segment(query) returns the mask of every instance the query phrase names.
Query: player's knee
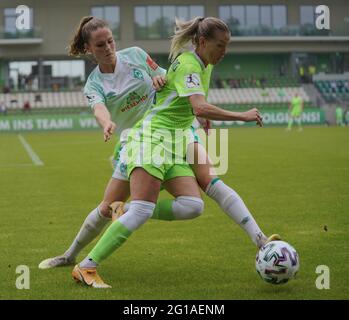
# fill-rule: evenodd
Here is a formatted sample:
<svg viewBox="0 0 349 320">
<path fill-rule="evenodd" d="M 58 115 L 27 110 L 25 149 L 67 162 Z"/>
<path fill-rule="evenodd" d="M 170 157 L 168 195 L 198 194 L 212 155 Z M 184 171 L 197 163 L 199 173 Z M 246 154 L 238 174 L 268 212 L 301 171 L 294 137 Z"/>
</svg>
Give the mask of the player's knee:
<svg viewBox="0 0 349 320">
<path fill-rule="evenodd" d="M 184 213 L 187 219 L 191 219 L 195 218 L 199 216 L 203 213 L 204 209 L 204 203 L 202 199 L 198 197 L 181 196 L 177 198 L 177 200 L 181 206 Z"/>
<path fill-rule="evenodd" d="M 201 176 L 196 177 L 199 187 L 200 185 L 201 190 L 205 192 L 208 186 L 211 182 L 214 177 L 213 177 L 209 175 L 205 175 L 200 177 Z"/>
<path fill-rule="evenodd" d="M 99 208 L 98 206 L 100 212 L 104 217 L 111 218 L 111 213 L 110 206 L 109 208 L 110 203 L 103 201 L 102 201 L 99 206 Z"/>
</svg>

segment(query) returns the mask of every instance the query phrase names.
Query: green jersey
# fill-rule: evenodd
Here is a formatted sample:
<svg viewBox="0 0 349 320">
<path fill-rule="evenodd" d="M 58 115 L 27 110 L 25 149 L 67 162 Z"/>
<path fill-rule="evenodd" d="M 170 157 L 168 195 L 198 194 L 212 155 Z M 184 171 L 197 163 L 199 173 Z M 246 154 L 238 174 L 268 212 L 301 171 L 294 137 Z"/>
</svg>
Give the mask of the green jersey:
<svg viewBox="0 0 349 320">
<path fill-rule="evenodd" d="M 158 66 L 145 51 L 137 47 L 133 47 L 116 52 L 117 63 L 114 73 L 102 73 L 98 66 L 93 70 L 88 79 L 84 88 L 84 95 L 86 96 L 91 108 L 100 103 L 105 105 L 111 114 L 112 119 L 116 124 L 116 133 L 119 137 L 123 131 L 132 127 L 144 116 L 145 112 L 151 108 L 155 94 L 155 90 L 153 89 L 152 78 L 157 75 L 164 75 L 166 71 Z"/>
<path fill-rule="evenodd" d="M 336 110 L 336 115 L 337 119 L 342 119 L 343 117 L 343 109 L 341 107 L 337 107 Z"/>
<path fill-rule="evenodd" d="M 208 94 L 211 73 L 213 66 L 208 64 L 207 68 L 195 52 L 188 51 L 181 54 L 171 65 L 167 73 L 167 83 L 156 95 L 155 103 L 152 108 L 148 111 L 143 120 L 146 122 L 150 121 L 152 130 L 164 128 L 171 130 L 182 129 L 188 129 L 192 124 L 195 117 L 190 103 L 188 97 L 194 94 L 200 94 L 207 98 Z"/>
<path fill-rule="evenodd" d="M 301 110 L 302 105 L 302 101 L 301 97 L 297 96 L 297 97 L 292 98 L 291 103 L 292 109 L 295 110 L 295 109 L 297 110 Z"/>
</svg>

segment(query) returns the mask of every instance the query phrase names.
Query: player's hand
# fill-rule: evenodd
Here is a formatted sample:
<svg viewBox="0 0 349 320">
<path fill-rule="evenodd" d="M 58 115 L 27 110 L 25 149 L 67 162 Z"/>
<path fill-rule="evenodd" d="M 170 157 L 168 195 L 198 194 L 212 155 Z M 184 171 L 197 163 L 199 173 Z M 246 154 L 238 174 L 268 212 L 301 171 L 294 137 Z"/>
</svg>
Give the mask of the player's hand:
<svg viewBox="0 0 349 320">
<path fill-rule="evenodd" d="M 156 91 L 160 91 L 162 88 L 166 83 L 166 77 L 162 75 L 158 75 L 152 78 L 153 83 L 153 87 Z"/>
<path fill-rule="evenodd" d="M 104 141 L 107 142 L 111 137 L 115 130 L 116 126 L 116 124 L 114 122 L 110 121 L 108 121 L 104 127 L 103 130 L 104 137 Z"/>
<path fill-rule="evenodd" d="M 262 117 L 260 114 L 259 110 L 256 108 L 254 108 L 242 113 L 243 115 L 242 120 L 246 122 L 250 122 L 255 121 L 257 122 L 255 123 L 261 127 L 263 126 L 263 122 Z"/>
<path fill-rule="evenodd" d="M 196 117 L 196 118 L 200 124 L 201 126 L 204 130 L 207 136 L 208 135 L 210 134 L 210 130 L 212 126 L 211 123 L 211 121 L 207 119 L 199 117 Z"/>
</svg>

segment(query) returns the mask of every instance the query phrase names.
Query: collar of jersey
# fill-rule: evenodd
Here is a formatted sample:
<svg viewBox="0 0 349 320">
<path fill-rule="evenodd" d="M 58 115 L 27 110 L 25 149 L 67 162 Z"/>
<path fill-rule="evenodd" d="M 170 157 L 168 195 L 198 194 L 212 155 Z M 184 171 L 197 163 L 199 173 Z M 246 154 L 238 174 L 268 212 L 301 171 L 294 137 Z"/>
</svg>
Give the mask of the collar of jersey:
<svg viewBox="0 0 349 320">
<path fill-rule="evenodd" d="M 102 73 L 100 69 L 99 65 L 97 66 L 99 74 L 104 78 L 113 78 L 117 75 L 118 71 L 121 67 L 122 65 L 121 61 L 120 56 L 117 52 L 115 52 L 117 64 L 115 68 L 113 73 Z"/>
<path fill-rule="evenodd" d="M 199 62 L 203 69 L 207 69 L 206 68 L 203 62 L 200 57 L 199 57 L 195 51 L 195 50 L 190 51 L 192 52 L 195 57 Z"/>
</svg>

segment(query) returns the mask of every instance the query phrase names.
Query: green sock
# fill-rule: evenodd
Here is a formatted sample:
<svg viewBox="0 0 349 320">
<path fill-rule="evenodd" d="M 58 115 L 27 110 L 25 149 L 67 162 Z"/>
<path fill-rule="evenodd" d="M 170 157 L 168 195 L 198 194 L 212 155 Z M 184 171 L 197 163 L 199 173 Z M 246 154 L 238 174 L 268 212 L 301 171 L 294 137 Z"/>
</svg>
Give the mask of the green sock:
<svg viewBox="0 0 349 320">
<path fill-rule="evenodd" d="M 173 202 L 175 200 L 165 199 L 164 200 L 158 201 L 156 205 L 152 216 L 151 219 L 163 220 L 167 221 L 171 221 L 176 220 L 175 216 L 174 216 L 172 208 Z"/>
<path fill-rule="evenodd" d="M 290 129 L 293 123 L 293 119 L 291 118 L 288 123 L 288 129 Z"/>
<path fill-rule="evenodd" d="M 101 238 L 92 250 L 88 255 L 93 261 L 99 264 L 105 259 L 109 256 L 118 248 L 123 244 L 132 233 L 130 230 L 129 230 L 117 220 L 110 225 Z"/>
</svg>

